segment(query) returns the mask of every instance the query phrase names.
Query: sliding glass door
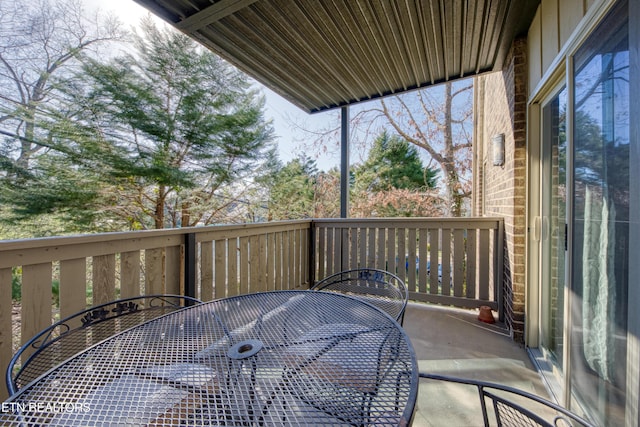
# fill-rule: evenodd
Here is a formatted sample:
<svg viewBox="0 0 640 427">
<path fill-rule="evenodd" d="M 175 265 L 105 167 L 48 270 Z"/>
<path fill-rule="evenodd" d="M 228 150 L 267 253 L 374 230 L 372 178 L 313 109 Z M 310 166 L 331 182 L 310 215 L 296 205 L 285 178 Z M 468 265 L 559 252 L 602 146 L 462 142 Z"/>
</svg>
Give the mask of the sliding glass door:
<svg viewBox="0 0 640 427">
<path fill-rule="evenodd" d="M 542 182 L 541 219 L 542 231 L 541 240 L 542 244 L 541 259 L 541 327 L 540 344 L 555 367 L 561 369 L 563 361 L 564 300 L 566 267 L 567 179 L 566 163 L 567 159 L 566 123 L 567 91 L 563 88 L 542 107 Z"/>
<path fill-rule="evenodd" d="M 537 347 L 532 353 L 541 364 L 551 390 L 561 403 L 602 426 L 640 426 L 640 311 L 637 307 L 640 297 L 640 224 L 640 1 L 619 0 L 602 2 L 591 27 L 583 29 L 576 44 L 567 49 L 565 66 L 549 74 L 548 84 L 531 105 L 531 147 L 530 194 L 538 196 L 530 199 L 531 226 L 530 245 L 539 244 L 529 255 L 534 267 L 530 271 L 531 282 L 540 284 L 532 292 L 538 305 L 530 305 L 534 325 L 530 330 L 530 342 Z M 554 375 L 546 375 L 552 366 Z"/>
<path fill-rule="evenodd" d="M 629 258 L 630 175 L 638 179 L 638 164 L 630 171 L 630 148 L 629 83 L 628 8 L 626 2 L 620 2 L 590 36 L 574 57 L 573 85 L 574 89 L 573 110 L 573 218 L 571 306 L 570 383 L 572 393 L 598 422 L 604 425 L 624 425 L 627 366 L 627 331 L 629 271 L 629 262 L 639 262 Z"/>
</svg>

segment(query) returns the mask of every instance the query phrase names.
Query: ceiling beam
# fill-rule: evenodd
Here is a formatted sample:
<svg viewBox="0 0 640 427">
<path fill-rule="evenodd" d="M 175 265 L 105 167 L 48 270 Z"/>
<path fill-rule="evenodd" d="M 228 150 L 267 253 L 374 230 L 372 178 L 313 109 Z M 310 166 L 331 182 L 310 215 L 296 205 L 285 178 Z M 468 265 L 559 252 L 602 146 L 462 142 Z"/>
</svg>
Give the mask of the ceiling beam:
<svg viewBox="0 0 640 427">
<path fill-rule="evenodd" d="M 256 2 L 258 0 L 220 0 L 214 4 L 178 22 L 175 25 L 178 29 L 186 33 L 192 33 L 203 27 L 220 20 Z"/>
</svg>

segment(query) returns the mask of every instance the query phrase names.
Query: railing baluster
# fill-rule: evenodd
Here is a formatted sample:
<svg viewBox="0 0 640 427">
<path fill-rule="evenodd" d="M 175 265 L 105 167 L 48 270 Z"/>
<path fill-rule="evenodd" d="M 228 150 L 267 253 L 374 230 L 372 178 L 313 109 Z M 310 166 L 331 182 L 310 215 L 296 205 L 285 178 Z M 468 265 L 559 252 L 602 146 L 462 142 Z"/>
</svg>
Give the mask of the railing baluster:
<svg viewBox="0 0 640 427">
<path fill-rule="evenodd" d="M 245 236 L 240 238 L 240 285 L 239 294 L 244 294 L 249 292 L 249 238 Z"/>
<path fill-rule="evenodd" d="M 402 280 L 406 282 L 406 264 L 407 260 L 406 243 L 406 237 L 405 233 L 406 229 L 404 227 L 400 227 L 397 231 L 397 264 L 396 273 Z"/>
<path fill-rule="evenodd" d="M 482 300 L 489 300 L 489 289 L 490 283 L 489 271 L 493 269 L 490 263 L 490 249 L 489 230 L 480 230 L 479 253 L 479 265 L 480 287 L 478 297 Z"/>
<path fill-rule="evenodd" d="M 464 234 L 464 229 L 455 229 L 453 232 L 453 263 L 452 267 L 453 279 L 453 293 L 455 297 L 463 297 L 464 274 L 466 257 L 465 249 Z"/>
<path fill-rule="evenodd" d="M 140 266 L 140 251 L 135 251 L 123 252 L 120 256 L 120 298 L 126 298 L 140 295 L 140 275 L 141 271 Z M 62 266 L 65 264 L 61 264 L 61 283 L 65 283 L 65 287 L 67 286 L 68 280 L 62 277 Z M 84 267 L 86 270 L 86 261 L 83 257 L 81 260 Z M 84 288 L 86 281 L 86 277 L 81 278 Z M 74 310 L 66 315 L 69 315 L 76 313 L 81 310 Z M 82 309 L 86 308 L 86 302 L 85 305 Z M 86 276 L 84 272 L 82 276 Z"/>
<path fill-rule="evenodd" d="M 238 262 L 239 254 L 238 239 L 234 237 L 228 240 L 228 267 L 229 265 L 228 274 L 228 279 L 227 292 L 228 296 L 234 296 L 239 294 L 238 283 Z"/>
<path fill-rule="evenodd" d="M 498 311 L 499 321 L 504 322 L 504 289 L 503 285 L 504 257 L 504 223 L 501 219 L 498 223 L 498 227 L 494 231 L 494 254 L 493 252 L 495 269 L 494 280 L 494 289 L 497 289 L 495 295 L 498 302 Z"/>
<path fill-rule="evenodd" d="M 388 265 L 385 269 L 390 272 L 395 274 L 398 265 L 397 260 L 397 236 L 398 232 L 396 227 L 394 225 L 388 229 L 387 238 L 387 263 Z"/>
<path fill-rule="evenodd" d="M 64 260 L 60 262 L 60 285 L 59 289 L 60 319 L 65 318 L 71 315 L 87 308 L 87 301 L 86 297 L 87 291 L 87 282 L 86 277 L 87 263 L 86 258 L 79 258 L 81 259 Z M 139 291 L 139 275 L 138 277 L 138 293 Z"/>
<path fill-rule="evenodd" d="M 182 294 L 184 287 L 182 281 L 181 269 L 182 263 L 181 250 L 181 246 L 171 246 L 165 248 L 165 293 L 170 294 Z M 140 294 L 139 287 L 138 288 L 138 292 L 131 296 L 136 296 Z M 121 257 L 121 270 L 122 268 L 122 254 Z M 121 289 L 123 287 L 121 279 Z"/>
<path fill-rule="evenodd" d="M 51 324 L 52 320 L 51 302 L 52 294 L 51 287 L 52 265 L 50 262 L 25 266 L 23 267 L 22 276 L 22 296 L 21 303 L 22 307 L 21 318 L 21 341 L 24 343 L 37 333 Z"/>
<path fill-rule="evenodd" d="M 442 294 L 447 296 L 451 295 L 451 229 L 447 228 L 443 228 L 441 231 L 441 268 Z"/>
<path fill-rule="evenodd" d="M 226 245 L 228 241 L 225 239 L 217 239 L 214 247 L 215 253 L 214 271 L 213 296 L 214 299 L 226 297 L 227 293 L 227 261 L 228 257 Z"/>
<path fill-rule="evenodd" d="M 367 239 L 368 229 L 361 225 L 358 229 L 359 238 L 358 241 L 359 249 L 358 264 L 353 268 L 365 268 L 367 261 Z"/>
<path fill-rule="evenodd" d="M 161 294 L 165 293 L 164 286 L 164 264 L 163 260 L 164 256 L 164 252 L 163 248 L 154 248 L 145 250 L 145 294 Z M 105 303 L 113 300 L 114 298 L 103 301 Z"/>
<path fill-rule="evenodd" d="M 275 277 L 274 277 L 276 289 L 283 289 L 283 232 L 277 232 L 275 235 L 275 246 L 274 259 Z"/>
<path fill-rule="evenodd" d="M 327 276 L 326 264 L 327 260 L 326 235 L 327 229 L 328 228 L 324 227 L 319 229 L 316 228 L 316 232 L 318 241 L 318 248 L 316 253 L 318 260 L 318 264 L 317 268 L 318 274 L 314 277 L 314 281 L 319 280 Z"/>
<path fill-rule="evenodd" d="M 430 294 L 438 294 L 442 293 L 440 287 L 439 269 L 440 263 L 439 249 L 440 247 L 440 230 L 436 228 L 430 228 L 429 231 L 430 254 L 429 259 L 430 270 L 429 274 Z"/>
<path fill-rule="evenodd" d="M 303 268 L 303 283 L 306 287 L 310 287 L 312 283 L 311 263 L 315 254 L 313 250 L 312 241 L 313 243 L 312 236 L 313 228 L 311 227 L 307 230 L 301 230 L 302 236 L 302 244 Z"/>
<path fill-rule="evenodd" d="M 275 260 L 270 258 L 275 257 L 276 250 L 275 241 L 275 233 L 269 233 L 266 237 L 266 267 L 265 265 L 266 273 L 266 286 L 267 290 L 276 290 L 275 275 L 275 269 L 274 271 Z"/>
<path fill-rule="evenodd" d="M 291 230 L 287 232 L 288 237 L 288 241 L 287 243 L 288 247 L 289 255 L 286 259 L 288 263 L 287 285 L 287 289 L 294 289 L 298 285 L 295 281 L 295 237 L 294 232 Z"/>
<path fill-rule="evenodd" d="M 200 299 L 204 301 L 209 301 L 214 299 L 214 281 L 213 270 L 214 266 L 213 257 L 213 242 L 209 241 L 201 242 L 200 247 Z"/>
<path fill-rule="evenodd" d="M 12 302 L 11 298 L 7 298 L 6 295 L 11 295 L 12 289 L 12 268 L 0 268 L 0 294 L 6 296 L 0 299 L 0 368 L 4 374 L 5 368 L 9 363 L 13 354 L 13 339 L 12 316 Z M 4 401 L 8 397 L 8 393 L 4 380 L 0 382 L 0 400 Z"/>
<path fill-rule="evenodd" d="M 115 300 L 115 255 L 113 254 L 93 256 L 92 269 L 93 293 L 92 305 L 97 305 L 109 302 Z M 148 270 L 145 272 L 146 278 L 150 274 Z"/>
<path fill-rule="evenodd" d="M 385 254 L 386 244 L 386 228 L 380 227 L 379 229 L 378 227 L 377 248 L 376 261 L 375 268 L 383 270 L 385 269 L 385 264 L 386 258 Z"/>
<path fill-rule="evenodd" d="M 368 245 L 366 263 L 365 267 L 369 268 L 373 268 L 376 263 L 375 257 L 376 253 L 376 227 L 369 227 L 367 233 Z"/>
<path fill-rule="evenodd" d="M 467 257 L 466 280 L 466 298 L 475 299 L 477 294 L 476 272 L 477 260 L 477 252 L 476 243 L 477 229 L 469 229 L 467 233 Z"/>
<path fill-rule="evenodd" d="M 336 272 L 334 265 L 335 255 L 336 248 L 334 242 L 334 228 L 332 227 L 327 229 L 326 244 L 327 248 L 326 269 L 326 274 L 330 275 Z"/>
<path fill-rule="evenodd" d="M 427 292 L 426 282 L 427 284 L 427 262 L 429 255 L 427 251 L 428 245 L 428 230 L 425 228 L 420 228 L 418 235 L 419 242 L 418 243 L 418 257 L 419 261 L 418 270 L 418 292 L 423 293 Z"/>
<path fill-rule="evenodd" d="M 417 231 L 415 227 L 408 228 L 407 251 L 407 259 L 406 263 L 407 277 L 407 285 L 410 290 L 415 292 L 417 288 L 416 284 L 417 248 Z"/>
</svg>

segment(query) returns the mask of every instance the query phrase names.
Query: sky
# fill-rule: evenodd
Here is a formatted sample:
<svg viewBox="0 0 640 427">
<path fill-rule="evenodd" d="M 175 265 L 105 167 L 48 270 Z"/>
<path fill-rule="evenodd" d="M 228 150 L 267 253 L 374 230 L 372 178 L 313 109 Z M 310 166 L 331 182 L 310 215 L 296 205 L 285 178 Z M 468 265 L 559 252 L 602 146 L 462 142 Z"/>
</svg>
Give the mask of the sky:
<svg viewBox="0 0 640 427">
<path fill-rule="evenodd" d="M 291 103 L 260 84 L 256 82 L 257 86 L 261 89 L 265 96 L 265 118 L 272 120 L 275 133 L 275 142 L 277 146 L 280 159 L 284 163 L 304 153 L 308 156 L 316 160 L 318 169 L 327 171 L 332 167 L 340 165 L 339 154 L 330 151 L 326 153 L 319 149 L 313 150 L 301 146 L 300 142 L 307 137 L 302 131 L 296 129 L 295 124 L 303 124 L 308 128 L 319 128 L 328 124 L 336 116 L 326 112 L 310 115 Z M 89 9 L 99 7 L 103 12 L 114 12 L 127 27 L 136 26 L 149 12 L 133 0 L 83 0 Z M 156 18 L 159 24 L 166 25 L 160 18 Z"/>
</svg>

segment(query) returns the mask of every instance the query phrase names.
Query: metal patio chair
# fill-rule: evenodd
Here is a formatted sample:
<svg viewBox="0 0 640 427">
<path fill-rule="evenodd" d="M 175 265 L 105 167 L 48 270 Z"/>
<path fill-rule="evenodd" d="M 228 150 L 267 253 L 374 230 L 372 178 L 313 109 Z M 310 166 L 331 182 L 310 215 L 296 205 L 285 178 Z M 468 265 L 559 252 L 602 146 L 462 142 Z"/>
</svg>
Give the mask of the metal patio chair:
<svg viewBox="0 0 640 427">
<path fill-rule="evenodd" d="M 418 377 L 433 380 L 469 385 L 477 387 L 484 427 L 495 425 L 503 427 L 541 426 L 546 427 L 594 427 L 591 423 L 557 404 L 525 391 L 511 387 L 494 383 L 420 372 Z M 492 408 L 492 416 L 489 415 Z"/>
<path fill-rule="evenodd" d="M 396 319 L 374 305 L 359 304 L 360 298 L 346 298 L 338 292 L 311 291 L 315 294 L 336 294 L 326 303 L 334 315 L 323 314 L 320 318 L 318 327 L 310 327 L 302 334 L 288 333 L 292 338 L 285 351 L 286 366 L 282 373 L 282 385 L 284 394 L 295 398 L 290 402 L 281 402 L 282 405 L 299 405 L 300 411 L 318 410 L 318 424 L 363 426 L 376 425 L 402 425 L 402 420 L 409 420 L 415 403 L 410 396 L 417 393 L 417 376 L 413 350 L 408 344 L 408 338 Z M 314 324 L 312 310 L 307 309 L 305 324 Z M 405 399 L 412 402 L 406 413 L 400 405 Z"/>
<path fill-rule="evenodd" d="M 406 285 L 398 276 L 383 270 L 368 268 L 360 268 L 340 272 L 327 277 L 317 283 L 310 290 L 336 292 L 356 297 L 374 305 L 388 314 L 395 319 L 402 325 L 408 298 L 408 291 Z"/>
<path fill-rule="evenodd" d="M 175 295 L 148 295 L 122 299 L 94 306 L 67 317 L 53 324 L 40 332 L 24 344 L 13 356 L 8 365 L 5 378 L 8 391 L 13 394 L 41 375 L 77 353 L 115 334 L 183 307 L 201 303 L 201 301 L 191 297 Z"/>
</svg>

